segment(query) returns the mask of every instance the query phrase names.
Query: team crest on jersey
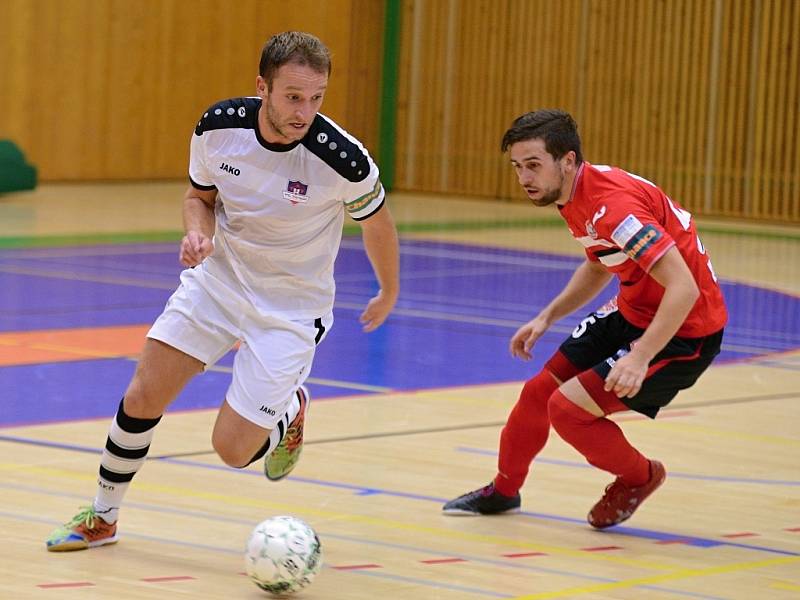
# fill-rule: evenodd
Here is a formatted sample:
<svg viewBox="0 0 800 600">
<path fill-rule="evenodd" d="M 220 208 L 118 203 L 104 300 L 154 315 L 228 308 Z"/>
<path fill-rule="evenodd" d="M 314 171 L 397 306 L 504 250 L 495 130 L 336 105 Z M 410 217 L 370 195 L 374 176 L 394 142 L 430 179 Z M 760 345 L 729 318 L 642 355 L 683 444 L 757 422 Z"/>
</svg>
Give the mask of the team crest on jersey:
<svg viewBox="0 0 800 600">
<path fill-rule="evenodd" d="M 308 201 L 307 195 L 308 185 L 298 181 L 293 181 L 289 180 L 287 187 L 287 190 L 283 192 L 283 197 L 293 205 L 305 203 Z"/>
<path fill-rule="evenodd" d="M 592 219 L 592 224 L 594 224 L 606 214 L 606 210 L 607 210 L 605 205 L 604 205 L 600 207 L 600 209 L 595 212 Z"/>
</svg>

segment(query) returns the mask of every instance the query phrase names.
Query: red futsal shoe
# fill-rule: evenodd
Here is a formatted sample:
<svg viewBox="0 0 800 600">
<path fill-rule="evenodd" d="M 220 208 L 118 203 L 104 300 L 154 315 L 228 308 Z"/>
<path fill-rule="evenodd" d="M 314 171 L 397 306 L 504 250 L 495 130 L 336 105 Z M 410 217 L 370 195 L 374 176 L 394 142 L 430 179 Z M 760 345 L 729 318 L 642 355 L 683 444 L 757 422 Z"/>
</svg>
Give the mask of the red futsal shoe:
<svg viewBox="0 0 800 600">
<path fill-rule="evenodd" d="M 657 461 L 650 461 L 650 480 L 637 487 L 629 487 L 623 483 L 619 477 L 612 483 L 608 485 L 603 496 L 593 507 L 588 514 L 587 519 L 591 526 L 597 529 L 604 529 L 618 524 L 630 518 L 646 498 L 662 485 L 666 477 L 666 472 L 663 464 Z"/>
</svg>

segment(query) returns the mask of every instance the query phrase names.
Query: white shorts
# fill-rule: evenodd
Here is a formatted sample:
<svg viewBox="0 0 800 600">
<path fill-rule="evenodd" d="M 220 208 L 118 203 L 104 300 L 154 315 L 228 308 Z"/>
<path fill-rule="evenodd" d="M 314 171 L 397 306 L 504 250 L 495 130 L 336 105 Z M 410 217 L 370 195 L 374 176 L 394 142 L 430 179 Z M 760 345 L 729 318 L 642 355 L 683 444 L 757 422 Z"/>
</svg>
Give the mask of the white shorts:
<svg viewBox="0 0 800 600">
<path fill-rule="evenodd" d="M 209 293 L 202 284 L 203 276 L 195 270 L 186 270 L 181 275 L 181 284 L 168 301 L 164 310 L 148 332 L 147 337 L 163 342 L 199 360 L 208 368 L 240 342 L 234 361 L 232 382 L 226 394 L 227 403 L 242 417 L 266 429 L 272 429 L 287 410 L 290 402 L 297 389 L 307 378 L 312 365 L 316 347 L 325 337 L 333 324 L 333 313 L 316 319 L 294 320 L 256 314 L 242 294 L 231 293 L 223 299 Z"/>
</svg>

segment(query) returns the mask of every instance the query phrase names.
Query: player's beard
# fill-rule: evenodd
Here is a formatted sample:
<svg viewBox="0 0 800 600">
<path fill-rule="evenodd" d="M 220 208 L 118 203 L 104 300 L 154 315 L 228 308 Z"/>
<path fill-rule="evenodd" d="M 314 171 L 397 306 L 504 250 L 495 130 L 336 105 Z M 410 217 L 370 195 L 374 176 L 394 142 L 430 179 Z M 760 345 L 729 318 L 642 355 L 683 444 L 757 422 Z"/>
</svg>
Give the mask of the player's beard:
<svg viewBox="0 0 800 600">
<path fill-rule="evenodd" d="M 546 207 L 558 201 L 562 195 L 562 191 L 565 180 L 565 176 L 563 170 L 559 164 L 559 185 L 553 188 L 544 193 L 541 198 L 535 199 L 530 199 L 533 204 L 538 207 Z"/>
<path fill-rule="evenodd" d="M 268 98 L 265 103 L 266 109 L 266 119 L 269 125 L 278 135 L 287 140 L 285 143 L 291 143 L 299 139 L 296 135 L 287 134 L 287 131 L 277 122 L 277 112 L 272 105 Z M 303 135 L 305 135 L 305 130 L 302 131 Z"/>
<path fill-rule="evenodd" d="M 544 194 L 541 198 L 535 199 L 531 198 L 531 202 L 538 207 L 545 207 L 550 205 L 556 202 L 561 196 L 561 190 L 556 188 L 551 190 Z"/>
</svg>

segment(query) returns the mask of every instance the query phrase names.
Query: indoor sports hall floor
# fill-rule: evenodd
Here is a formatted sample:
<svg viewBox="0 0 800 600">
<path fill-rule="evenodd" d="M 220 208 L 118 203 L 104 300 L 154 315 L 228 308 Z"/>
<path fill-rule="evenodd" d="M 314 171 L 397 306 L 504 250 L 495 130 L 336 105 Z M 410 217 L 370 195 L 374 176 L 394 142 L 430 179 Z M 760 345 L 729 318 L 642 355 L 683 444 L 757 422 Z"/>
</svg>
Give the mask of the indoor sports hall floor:
<svg viewBox="0 0 800 600">
<path fill-rule="evenodd" d="M 211 449 L 209 431 L 230 379 L 231 354 L 189 385 L 159 426 L 147 464 L 130 488 L 122 515 L 120 544 L 87 552 L 49 555 L 43 545 L 48 532 L 93 498 L 95 474 L 110 419 L 132 373 L 144 334 L 177 283 L 181 184 L 45 185 L 33 193 L 0 196 L 0 494 L 0 525 L 6 537 L 0 553 L 0 598 L 257 598 L 265 596 L 242 575 L 243 542 L 254 525 L 273 514 L 293 514 L 309 521 L 322 539 L 325 568 L 301 599 L 625 598 L 800 598 L 800 407 L 800 230 L 702 221 L 701 235 L 721 278 L 731 314 L 721 357 L 706 375 L 653 422 L 630 412 L 617 418 L 632 441 L 668 466 L 668 482 L 626 526 L 596 533 L 583 520 L 609 480 L 553 434 L 523 490 L 523 514 L 488 518 L 446 518 L 439 511 L 444 500 L 489 482 L 494 473 L 498 433 L 523 381 L 535 372 L 582 315 L 563 320 L 541 341 L 531 364 L 508 356 L 508 337 L 558 291 L 580 260 L 580 250 L 556 216 L 525 205 L 403 195 L 391 196 L 390 205 L 401 229 L 402 291 L 396 312 L 381 330 L 363 334 L 356 318 L 376 287 L 358 235 L 345 236 L 337 264 L 336 324 L 318 353 L 309 384 L 313 397 L 303 459 L 286 482 L 269 483 L 256 466 L 240 471 L 223 466 Z"/>
</svg>

